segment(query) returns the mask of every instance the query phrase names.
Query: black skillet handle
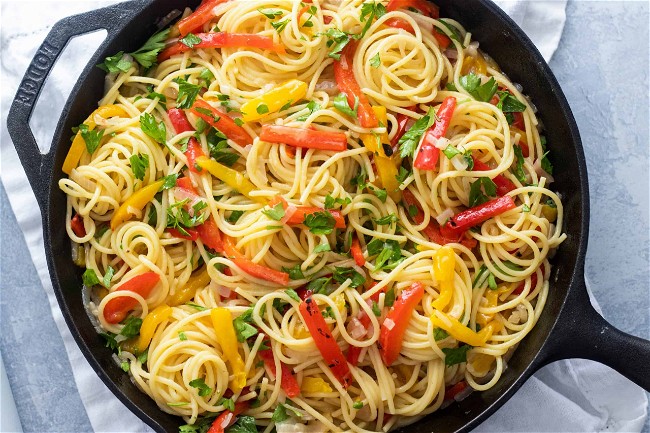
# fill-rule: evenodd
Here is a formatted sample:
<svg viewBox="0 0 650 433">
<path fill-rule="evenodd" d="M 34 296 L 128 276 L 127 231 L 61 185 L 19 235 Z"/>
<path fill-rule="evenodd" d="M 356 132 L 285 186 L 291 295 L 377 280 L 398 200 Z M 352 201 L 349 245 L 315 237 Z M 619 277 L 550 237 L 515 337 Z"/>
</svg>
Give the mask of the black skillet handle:
<svg viewBox="0 0 650 433">
<path fill-rule="evenodd" d="M 108 35 L 103 44 L 109 43 L 137 12 L 141 11 L 150 2 L 144 1 L 132 1 L 64 18 L 55 24 L 35 54 L 21 82 L 10 109 L 7 121 L 8 130 L 41 209 L 45 215 L 52 176 L 56 143 L 53 142 L 48 153 L 42 154 L 29 125 L 29 121 L 44 84 L 57 59 L 72 37 L 103 29 L 108 30 Z"/>
<path fill-rule="evenodd" d="M 548 355 L 543 363 L 547 363 L 562 359 L 579 358 L 597 361 L 614 369 L 650 393 L 650 341 L 627 334 L 617 329 L 607 322 L 593 307 L 590 302 L 583 279 L 581 279 L 580 284 L 572 289 L 564 309 L 561 314 L 549 340 L 550 347 L 545 351 Z"/>
</svg>

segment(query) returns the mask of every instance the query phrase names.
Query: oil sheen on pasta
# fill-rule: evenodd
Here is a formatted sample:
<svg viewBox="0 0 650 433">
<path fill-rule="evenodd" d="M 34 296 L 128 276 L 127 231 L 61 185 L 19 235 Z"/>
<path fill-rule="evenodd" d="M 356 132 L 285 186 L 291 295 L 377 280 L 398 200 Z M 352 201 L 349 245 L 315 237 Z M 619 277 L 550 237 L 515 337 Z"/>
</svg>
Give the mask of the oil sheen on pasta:
<svg viewBox="0 0 650 433">
<path fill-rule="evenodd" d="M 127 374 L 163 411 L 181 416 L 188 425 L 211 425 L 214 432 L 254 422 L 259 431 L 386 431 L 436 411 L 474 390 L 487 390 L 500 379 L 509 356 L 542 314 L 549 289 L 549 257 L 563 240 L 561 199 L 549 188 L 552 173 L 535 108 L 457 22 L 438 18 L 436 6 L 413 0 L 370 3 L 361 0 L 267 1 L 205 1 L 198 11 L 184 10 L 186 34 L 180 36 L 178 24 L 140 52 L 116 55 L 109 70 L 105 95 L 78 133 L 60 187 L 67 195 L 67 230 L 93 300 L 89 306 Z M 342 149 L 324 151 L 322 134 L 292 146 L 287 138 L 260 140 L 263 124 L 303 129 L 344 134 Z M 498 201 L 501 195 L 515 203 L 452 237 L 445 230 L 453 216 Z M 429 156 L 439 156 L 432 169 L 413 168 L 428 132 L 448 122 L 444 137 L 433 137 Z M 202 43 L 219 32 L 220 46 L 200 48 Z M 430 121 L 418 135 L 413 124 L 427 114 Z M 454 102 L 446 118 L 441 107 Z M 185 116 L 190 128 L 177 128 Z M 262 38 L 237 39 L 242 34 Z"/>
</svg>

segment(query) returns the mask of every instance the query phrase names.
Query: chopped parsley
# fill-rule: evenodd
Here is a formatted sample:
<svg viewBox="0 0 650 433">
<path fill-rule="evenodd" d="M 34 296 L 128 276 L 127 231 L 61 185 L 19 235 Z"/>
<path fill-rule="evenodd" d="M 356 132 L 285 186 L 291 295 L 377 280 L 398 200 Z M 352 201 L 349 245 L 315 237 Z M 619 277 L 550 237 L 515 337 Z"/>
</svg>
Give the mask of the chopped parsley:
<svg viewBox="0 0 650 433">
<path fill-rule="evenodd" d="M 349 279 L 351 280 L 350 287 L 353 288 L 359 287 L 365 283 L 365 277 L 358 272 L 352 268 L 339 267 L 335 267 L 333 271 L 332 278 L 337 282 L 341 284 Z"/>
<path fill-rule="evenodd" d="M 192 33 L 188 33 L 186 36 L 180 39 L 180 42 L 187 46 L 187 47 L 192 48 L 197 44 L 201 43 L 202 41 L 200 38 Z"/>
<path fill-rule="evenodd" d="M 474 207 L 489 201 L 490 197 L 496 197 L 497 193 L 497 186 L 490 178 L 486 177 L 480 177 L 474 182 L 470 185 L 469 204 L 470 208 Z"/>
<path fill-rule="evenodd" d="M 305 218 L 304 225 L 308 227 L 311 232 L 317 235 L 327 235 L 331 234 L 336 224 L 335 220 L 331 213 L 326 211 L 322 211 L 320 212 L 316 212 L 312 214 L 308 214 Z"/>
<path fill-rule="evenodd" d="M 302 301 L 300 297 L 294 289 L 286 289 L 285 292 L 290 298 L 297 302 L 301 302 Z"/>
<path fill-rule="evenodd" d="M 212 388 L 209 387 L 202 378 L 198 378 L 191 381 L 189 383 L 190 386 L 198 389 L 198 392 L 199 396 L 204 397 L 210 395 L 212 392 Z"/>
<path fill-rule="evenodd" d="M 456 348 L 443 348 L 442 350 L 445 355 L 445 365 L 450 366 L 458 364 L 467 362 L 467 351 L 472 347 L 468 345 L 463 345 Z"/>
<path fill-rule="evenodd" d="M 354 98 L 355 102 L 354 108 L 351 108 L 348 102 L 348 98 L 345 93 L 341 93 L 333 99 L 333 105 L 336 109 L 342 113 L 350 116 L 356 118 L 357 116 L 357 112 L 359 103 L 359 99 L 356 95 Z"/>
<path fill-rule="evenodd" d="M 436 118 L 436 114 L 434 108 L 429 108 L 428 113 L 416 121 L 406 133 L 402 136 L 398 142 L 400 149 L 400 154 L 402 158 L 412 157 L 422 136 L 433 124 Z"/>
<path fill-rule="evenodd" d="M 381 64 L 381 61 L 380 54 L 378 53 L 370 59 L 370 65 L 374 68 L 379 68 Z"/>
<path fill-rule="evenodd" d="M 145 113 L 140 116 L 140 125 L 143 132 L 150 137 L 155 141 L 164 145 L 166 141 L 166 127 L 163 121 L 157 122 L 153 115 L 149 113 Z"/>
<path fill-rule="evenodd" d="M 99 145 L 105 131 L 96 129 L 91 130 L 86 124 L 80 124 L 78 130 L 85 143 L 88 153 L 92 155 Z"/>
<path fill-rule="evenodd" d="M 188 82 L 187 80 L 180 77 L 176 77 L 173 81 L 178 84 L 179 88 L 176 103 L 177 101 L 177 108 L 184 109 L 188 109 L 192 107 L 201 89 L 201 86 L 194 84 Z"/>
<path fill-rule="evenodd" d="M 282 271 L 288 273 L 291 280 L 298 280 L 303 279 L 305 278 L 300 265 L 298 264 L 291 268 L 282 267 Z"/>
<path fill-rule="evenodd" d="M 306 121 L 309 116 L 315 112 L 321 109 L 321 107 L 317 102 L 312 100 L 308 103 L 306 107 L 309 110 L 308 114 L 305 114 L 301 116 L 296 119 L 298 121 Z"/>
<path fill-rule="evenodd" d="M 481 78 L 473 73 L 460 77 L 460 84 L 466 91 L 478 101 L 489 102 L 497 91 L 498 87 L 496 80 L 492 76 L 485 84 L 481 84 Z"/>
<path fill-rule="evenodd" d="M 278 203 L 277 205 L 272 208 L 266 210 L 262 210 L 262 213 L 271 219 L 276 221 L 280 221 L 285 215 L 285 211 L 282 203 Z"/>
<path fill-rule="evenodd" d="M 146 154 L 135 154 L 137 155 L 132 155 L 129 159 L 133 173 L 136 179 L 144 180 L 145 172 L 149 165 L 149 156 Z"/>
</svg>

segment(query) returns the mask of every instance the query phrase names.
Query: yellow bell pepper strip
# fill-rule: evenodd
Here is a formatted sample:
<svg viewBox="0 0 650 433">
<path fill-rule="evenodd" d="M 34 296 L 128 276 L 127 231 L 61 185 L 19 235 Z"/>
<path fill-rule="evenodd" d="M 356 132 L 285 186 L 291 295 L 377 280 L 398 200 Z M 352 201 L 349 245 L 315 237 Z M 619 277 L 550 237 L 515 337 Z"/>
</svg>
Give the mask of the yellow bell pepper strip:
<svg viewBox="0 0 650 433">
<path fill-rule="evenodd" d="M 86 148 L 85 142 L 81 134 L 80 130 L 76 135 L 73 141 L 63 164 L 62 169 L 63 172 L 69 175 L 74 168 L 76 168 Z M 97 126 L 94 120 L 96 115 L 106 119 L 112 117 L 128 117 L 128 115 L 124 109 L 115 105 L 108 105 L 97 108 L 84 122 L 90 132 Z"/>
<path fill-rule="evenodd" d="M 205 266 L 202 269 L 196 272 L 191 276 L 183 287 L 177 290 L 174 294 L 167 297 L 166 303 L 172 307 L 182 305 L 193 299 L 197 291 L 207 286 L 212 281 Z"/>
<path fill-rule="evenodd" d="M 158 326 L 159 325 L 170 317 L 172 313 L 172 308 L 165 304 L 163 304 L 157 307 L 146 316 L 141 325 L 139 338 L 137 346 L 138 353 L 143 353 L 147 348 L 151 342 L 155 331 Z"/>
<path fill-rule="evenodd" d="M 282 85 L 266 93 L 243 104 L 241 108 L 244 122 L 249 122 L 257 120 L 269 114 L 280 111 L 284 106 L 293 104 L 305 97 L 308 87 L 307 83 L 295 79 L 289 81 Z"/>
<path fill-rule="evenodd" d="M 401 193 L 399 189 L 400 184 L 397 178 L 399 161 L 394 157 L 386 155 L 385 146 L 393 150 L 387 132 L 378 136 L 375 134 L 362 134 L 361 137 L 365 147 L 375 154 L 375 166 L 382 186 L 388 193 L 394 201 L 399 202 L 401 198 Z M 387 112 L 385 107 L 381 106 L 371 106 L 378 120 L 380 125 L 387 125 Z"/>
<path fill-rule="evenodd" d="M 443 312 L 436 310 L 430 317 L 434 325 L 446 331 L 451 336 L 457 340 L 475 347 L 484 346 L 487 341 L 491 336 L 495 328 L 489 325 L 482 329 L 478 333 L 473 331 L 461 323 L 456 319 Z"/>
<path fill-rule="evenodd" d="M 234 327 L 232 322 L 233 320 L 231 312 L 226 308 L 218 307 L 211 310 L 211 317 L 218 341 L 224 356 L 228 362 L 232 371 L 233 379 L 230 385 L 231 390 L 235 393 L 239 392 L 246 384 L 246 378 L 245 365 L 238 351 L 238 343 Z"/>
<path fill-rule="evenodd" d="M 487 75 L 487 69 L 488 65 L 481 54 L 477 53 L 477 57 L 469 56 L 465 60 L 461 71 L 462 75 L 467 75 L 471 73 L 478 75 Z"/>
<path fill-rule="evenodd" d="M 319 393 L 328 393 L 333 391 L 332 387 L 324 380 L 318 377 L 304 377 L 302 382 L 301 387 L 302 392 L 310 394 Z"/>
<path fill-rule="evenodd" d="M 252 196 L 249 194 L 257 189 L 243 174 L 237 171 L 204 156 L 202 156 L 195 159 L 198 166 L 205 169 L 213 175 L 231 187 L 250 199 L 257 202 L 266 204 L 267 200 L 261 197 Z"/>
<path fill-rule="evenodd" d="M 455 273 L 455 254 L 452 248 L 447 246 L 444 246 L 439 249 L 433 258 L 433 268 L 434 274 L 439 285 L 439 296 L 436 300 L 432 302 L 432 307 L 438 310 L 442 310 L 448 305 L 452 298 L 453 294 L 454 286 L 453 282 Z"/>
<path fill-rule="evenodd" d="M 163 178 L 137 191 L 128 198 L 115 212 L 112 217 L 110 222 L 111 230 L 115 230 L 122 223 L 131 219 L 133 215 L 129 209 L 135 209 L 142 210 L 154 197 L 158 192 L 164 183 Z"/>
</svg>

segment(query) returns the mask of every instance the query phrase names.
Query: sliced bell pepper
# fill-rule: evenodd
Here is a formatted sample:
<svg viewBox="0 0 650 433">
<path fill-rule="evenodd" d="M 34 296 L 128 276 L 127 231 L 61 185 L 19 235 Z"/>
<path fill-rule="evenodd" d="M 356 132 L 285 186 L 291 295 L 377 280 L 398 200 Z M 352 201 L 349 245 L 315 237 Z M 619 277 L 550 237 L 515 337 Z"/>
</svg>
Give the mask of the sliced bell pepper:
<svg viewBox="0 0 650 433">
<path fill-rule="evenodd" d="M 299 308 L 302 318 L 323 358 L 323 359 L 334 375 L 344 388 L 348 388 L 351 383 L 352 375 L 342 352 L 332 335 L 316 303 L 312 298 L 308 298 L 301 303 Z"/>
<path fill-rule="evenodd" d="M 301 385 L 301 389 L 304 393 L 308 393 L 312 394 L 317 393 L 327 393 L 333 391 L 332 387 L 323 379 L 319 377 L 314 377 L 308 376 L 304 377 Z"/>
<path fill-rule="evenodd" d="M 62 171 L 70 176 L 72 169 L 76 168 L 86 148 L 85 142 L 80 132 L 77 132 L 62 166 Z M 96 127 L 95 116 L 98 116 L 107 119 L 111 117 L 128 117 L 127 112 L 119 106 L 115 105 L 106 105 L 98 108 L 83 122 L 88 128 L 89 131 L 94 129 Z"/>
<path fill-rule="evenodd" d="M 77 236 L 81 238 L 86 236 L 86 233 L 84 224 L 83 219 L 79 214 L 75 214 L 75 215 L 71 220 L 70 225 L 72 230 L 75 234 Z"/>
<path fill-rule="evenodd" d="M 351 254 L 354 259 L 356 264 L 361 267 L 365 265 L 366 261 L 360 246 L 360 243 L 358 237 L 354 236 L 352 242 L 350 249 Z"/>
<path fill-rule="evenodd" d="M 514 295 L 518 295 L 522 293 L 525 287 L 526 280 L 522 280 L 518 285 L 512 293 Z M 534 272 L 531 276 L 531 286 L 530 284 L 531 289 L 535 287 L 536 286 L 538 281 L 537 272 Z M 543 263 L 540 267 L 543 276 L 544 272 L 544 267 Z"/>
<path fill-rule="evenodd" d="M 195 228 L 198 233 L 198 237 L 200 238 L 204 245 L 220 253 L 224 253 L 224 247 L 223 242 L 221 238 L 221 233 L 213 218 L 208 218 L 204 223 L 200 225 Z"/>
<path fill-rule="evenodd" d="M 446 401 L 455 399 L 454 398 L 454 397 L 466 389 L 468 386 L 467 382 L 463 380 L 450 387 L 447 387 L 445 391 L 444 400 Z"/>
<path fill-rule="evenodd" d="M 378 121 L 365 94 L 363 94 L 354 74 L 353 65 L 354 54 L 357 46 L 356 42 L 351 41 L 343 50 L 339 60 L 334 62 L 334 69 L 335 79 L 339 90 L 347 96 L 349 106 L 354 107 L 358 98 L 358 107 L 357 112 L 360 125 L 365 128 L 376 128 L 378 125 Z"/>
<path fill-rule="evenodd" d="M 451 336 L 457 340 L 475 347 L 484 346 L 487 341 L 491 336 L 493 332 L 493 327 L 486 327 L 477 333 L 461 323 L 456 319 L 441 311 L 435 310 L 431 317 L 434 326 L 438 327 L 446 331 Z"/>
<path fill-rule="evenodd" d="M 396 154 L 386 155 L 386 148 L 392 152 L 392 145 L 388 138 L 388 134 L 384 133 L 379 136 L 375 134 L 362 134 L 361 137 L 365 147 L 374 153 L 374 161 L 381 184 L 394 201 L 399 202 L 401 197 L 401 193 L 399 188 L 400 184 L 397 178 L 400 161 Z M 380 124 L 387 125 L 387 111 L 385 107 L 381 106 L 373 106 L 372 108 Z"/>
<path fill-rule="evenodd" d="M 401 113 L 396 116 L 397 124 L 397 131 L 392 140 L 391 141 L 391 146 L 395 149 L 398 145 L 399 141 L 404 134 L 408 128 L 408 124 L 412 119 L 411 117 Z M 417 106 L 407 108 L 411 111 L 416 111 Z"/>
<path fill-rule="evenodd" d="M 252 200 L 257 202 L 264 203 L 267 201 L 260 197 L 251 196 L 250 193 L 258 189 L 240 172 L 217 162 L 204 156 L 202 156 L 197 158 L 196 165 L 206 170 L 235 190 Z"/>
<path fill-rule="evenodd" d="M 434 274 L 439 285 L 439 297 L 431 304 L 434 309 L 442 310 L 448 305 L 452 298 L 454 289 L 454 284 L 455 254 L 452 248 L 444 246 L 438 250 L 433 258 L 433 268 Z"/>
<path fill-rule="evenodd" d="M 183 177 L 176 180 L 176 187 L 184 189 L 189 192 L 193 194 L 198 195 L 198 192 L 192 183 L 191 178 L 189 177 Z"/>
<path fill-rule="evenodd" d="M 266 93 L 243 104 L 241 108 L 244 122 L 249 122 L 257 120 L 269 114 L 274 113 L 279 111 L 288 104 L 291 105 L 305 97 L 308 88 L 308 84 L 302 81 L 293 79 L 282 85 Z"/>
<path fill-rule="evenodd" d="M 128 312 L 138 305 L 138 301 L 131 297 L 125 296 L 121 296 L 109 300 L 104 307 L 103 313 L 105 320 L 109 323 L 114 324 L 119 323 L 126 318 Z M 154 272 L 146 272 L 132 278 L 118 286 L 114 291 L 128 291 L 136 293 L 146 299 L 160 280 L 160 276 Z"/>
<path fill-rule="evenodd" d="M 170 317 L 172 313 L 172 308 L 165 304 L 163 304 L 150 311 L 144 319 L 141 325 L 137 348 L 139 353 L 143 353 L 147 348 L 151 342 L 155 331 L 158 326 L 159 325 Z"/>
<path fill-rule="evenodd" d="M 440 149 L 434 146 L 438 139 L 444 137 L 451 122 L 456 105 L 456 98 L 452 96 L 445 98 L 442 103 L 436 114 L 436 120 L 433 126 L 427 132 L 421 143 L 419 151 L 414 163 L 414 167 L 420 170 L 435 170 L 440 154 Z"/>
<path fill-rule="evenodd" d="M 263 141 L 271 143 L 282 143 L 296 147 L 335 151 L 341 152 L 347 150 L 347 135 L 343 132 L 334 132 L 284 126 L 276 125 L 263 125 L 260 138 Z"/>
<path fill-rule="evenodd" d="M 135 192 L 116 210 L 111 219 L 110 226 L 113 231 L 121 224 L 126 221 L 130 220 L 133 216 L 130 209 L 142 210 L 155 196 L 163 185 L 165 180 L 159 180 Z"/>
<path fill-rule="evenodd" d="M 461 235 L 472 227 L 480 224 L 489 219 L 499 215 L 516 207 L 515 203 L 511 196 L 504 196 L 499 198 L 491 200 L 483 204 L 466 210 L 457 214 L 449 220 L 446 224 L 441 227 L 441 234 L 446 237 L 453 238 Z"/>
<path fill-rule="evenodd" d="M 401 350 L 404 336 L 411 318 L 412 313 L 420 302 L 424 294 L 424 286 L 419 282 L 414 282 L 411 287 L 402 291 L 395 301 L 384 321 L 381 326 L 380 335 L 378 344 L 383 362 L 387 366 L 392 365 L 397 359 Z"/>
<path fill-rule="evenodd" d="M 246 376 L 245 365 L 239 353 L 237 339 L 234 327 L 232 322 L 233 320 L 232 315 L 229 309 L 221 307 L 211 309 L 210 314 L 217 338 L 225 359 L 227 360 L 232 372 L 233 378 L 230 384 L 230 388 L 235 392 L 239 391 L 246 385 Z"/>
<path fill-rule="evenodd" d="M 286 53 L 284 45 L 275 43 L 272 37 L 254 34 L 244 34 L 221 32 L 213 33 L 199 33 L 195 35 L 202 41 L 194 44 L 192 48 L 180 41 L 165 49 L 158 55 L 158 62 L 162 62 L 175 55 L 183 53 L 190 50 L 212 48 L 247 48 L 251 47 L 265 50 L 269 50 L 278 53 Z"/>
<path fill-rule="evenodd" d="M 345 218 L 339 210 L 327 210 L 319 207 L 303 206 L 295 206 L 295 212 L 285 222 L 289 225 L 296 225 L 303 224 L 307 215 L 327 211 L 335 218 L 335 228 L 346 228 Z M 289 205 L 282 196 L 278 195 L 271 199 L 268 203 L 270 207 L 273 207 L 282 202 L 285 212 Z"/>
<path fill-rule="evenodd" d="M 226 237 L 223 243 L 226 256 L 232 260 L 234 264 L 241 268 L 246 273 L 254 277 L 278 284 L 278 285 L 285 286 L 289 283 L 289 274 L 284 272 L 278 271 L 253 262 L 249 260 L 241 253 L 237 250 L 229 237 Z"/>
<path fill-rule="evenodd" d="M 479 53 L 477 56 L 469 56 L 465 58 L 461 72 L 462 75 L 467 75 L 471 73 L 478 75 L 487 75 L 487 64 L 483 58 Z"/>
<path fill-rule="evenodd" d="M 293 398 L 299 395 L 301 390 L 291 368 L 281 361 L 281 386 L 288 398 Z M 271 349 L 257 351 L 260 357 L 264 362 L 268 370 L 272 372 L 276 376 L 275 358 Z M 267 346 L 270 344 L 266 341 Z"/>
<path fill-rule="evenodd" d="M 211 126 L 217 129 L 224 134 L 227 138 L 244 147 L 253 143 L 252 137 L 228 115 L 217 109 L 204 100 L 197 100 L 192 107 L 190 111 L 195 115 L 201 118 Z"/>
<path fill-rule="evenodd" d="M 194 12 L 179 21 L 177 25 L 180 32 L 181 36 L 185 36 L 189 33 L 194 32 L 202 27 L 206 23 L 215 17 L 213 10 L 216 6 L 229 0 L 204 0 L 201 4 Z"/>
<path fill-rule="evenodd" d="M 468 238 L 464 236 L 455 236 L 451 238 L 443 236 L 440 229 L 435 221 L 432 220 L 423 230 L 423 232 L 430 241 L 440 245 L 444 245 L 452 243 L 459 243 L 472 250 L 477 245 L 477 241 L 472 238 Z M 417 211 L 412 217 L 415 223 L 419 225 L 424 221 L 424 215 L 419 201 L 418 201 L 410 190 L 406 189 L 403 192 L 403 197 L 404 201 L 409 208 L 414 207 Z"/>
<path fill-rule="evenodd" d="M 187 233 L 187 235 L 186 235 L 182 233 L 178 230 L 174 228 L 168 228 L 167 231 L 170 235 L 176 238 L 192 241 L 196 241 L 197 240 L 199 236 L 198 232 L 194 229 L 190 229 L 186 228 L 184 229 Z"/>
<path fill-rule="evenodd" d="M 492 179 L 497 187 L 497 195 L 501 197 L 516 189 L 516 185 L 501 173 Z M 472 157 L 474 163 L 473 167 L 473 171 L 488 171 L 492 169 L 489 166 L 481 161 L 476 157 L 473 154 Z"/>
<path fill-rule="evenodd" d="M 385 9 L 389 12 L 394 11 L 400 9 L 406 9 L 413 8 L 419 11 L 423 14 L 435 19 L 439 18 L 439 9 L 436 5 L 431 2 L 424 0 L 390 0 Z"/>
<path fill-rule="evenodd" d="M 177 134 L 190 131 L 194 131 L 194 129 L 188 120 L 183 110 L 174 108 L 168 110 L 168 116 Z M 194 137 L 191 137 L 187 144 L 187 149 L 184 153 L 187 159 L 190 171 L 197 173 L 199 172 L 196 167 L 196 159 L 201 156 L 205 156 L 200 144 Z"/>
<path fill-rule="evenodd" d="M 215 419 L 206 433 L 224 433 L 226 428 L 230 427 L 235 423 L 237 419 L 236 417 L 245 411 L 250 407 L 250 400 L 240 402 L 235 403 L 234 411 L 226 410 L 224 411 Z"/>
<path fill-rule="evenodd" d="M 195 271 L 182 288 L 176 290 L 174 294 L 167 297 L 166 302 L 169 305 L 173 307 L 185 304 L 193 299 L 197 291 L 198 290 L 206 287 L 210 283 L 211 279 L 207 270 L 207 267 L 204 266 L 201 270 Z"/>
</svg>

